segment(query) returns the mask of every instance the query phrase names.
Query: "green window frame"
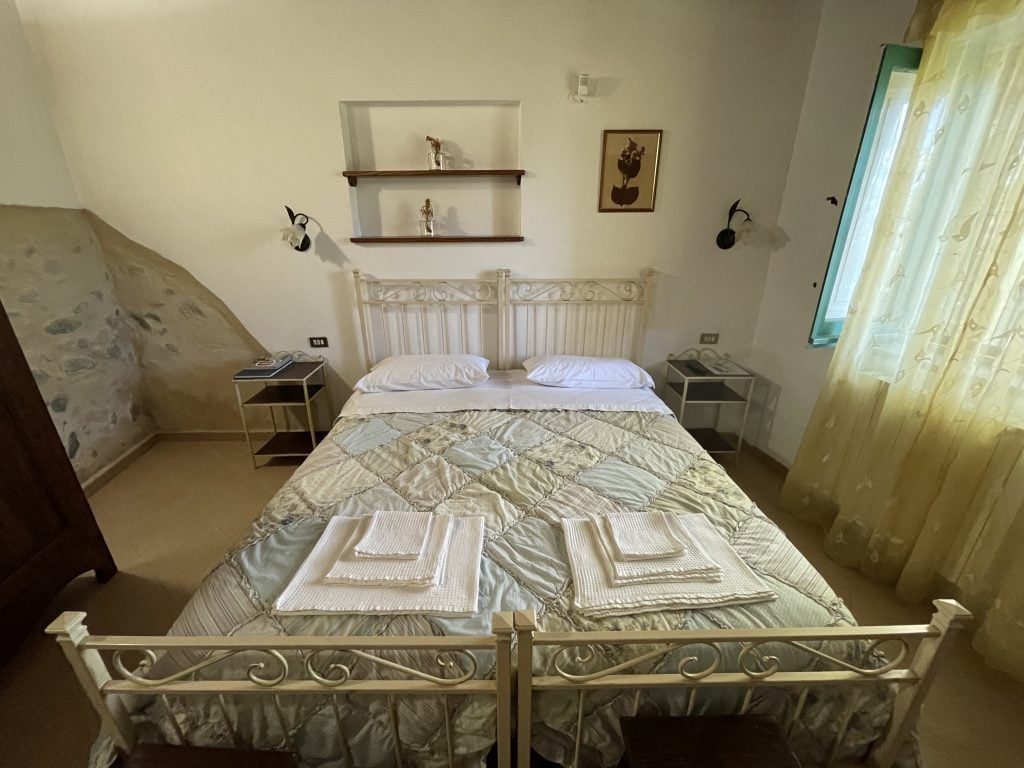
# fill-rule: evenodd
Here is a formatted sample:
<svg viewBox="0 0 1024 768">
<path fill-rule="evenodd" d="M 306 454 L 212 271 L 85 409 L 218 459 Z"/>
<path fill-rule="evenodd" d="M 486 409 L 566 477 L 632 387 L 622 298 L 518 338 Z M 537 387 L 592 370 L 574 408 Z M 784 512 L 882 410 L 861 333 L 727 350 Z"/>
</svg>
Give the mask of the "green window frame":
<svg viewBox="0 0 1024 768">
<path fill-rule="evenodd" d="M 844 320 L 826 316 L 840 270 L 858 203 L 876 141 L 881 114 L 892 75 L 896 72 L 917 72 L 922 52 L 920 48 L 897 45 L 885 45 L 857 156 L 849 184 L 842 212 L 835 236 L 810 335 L 809 342 L 812 347 L 834 346 L 838 340 Z"/>
</svg>

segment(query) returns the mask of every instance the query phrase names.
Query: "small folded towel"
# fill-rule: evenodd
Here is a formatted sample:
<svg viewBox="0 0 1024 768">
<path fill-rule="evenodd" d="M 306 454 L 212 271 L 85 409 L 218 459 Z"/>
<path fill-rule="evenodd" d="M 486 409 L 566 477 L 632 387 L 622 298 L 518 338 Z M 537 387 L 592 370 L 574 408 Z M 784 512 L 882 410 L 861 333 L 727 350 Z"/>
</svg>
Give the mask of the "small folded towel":
<svg viewBox="0 0 1024 768">
<path fill-rule="evenodd" d="M 383 615 L 408 614 L 441 614 L 451 616 L 473 616 L 477 610 L 484 529 L 483 517 L 452 518 L 448 556 L 440 583 L 424 588 L 415 588 L 395 586 L 358 586 L 327 583 L 323 578 L 337 559 L 337 553 L 344 547 L 353 545 L 359 530 L 359 518 L 336 516 L 329 521 L 323 534 L 275 603 L 275 609 L 281 613 L 312 614 L 360 614 Z"/>
<path fill-rule="evenodd" d="M 621 560 L 616 557 L 611 530 L 606 516 L 593 521 L 604 556 L 604 561 L 614 586 L 639 583 L 683 581 L 721 581 L 721 568 L 710 557 L 701 545 L 677 521 L 674 515 L 667 515 L 667 521 L 674 529 L 674 534 L 682 541 L 686 542 L 683 555 L 645 560 Z"/>
<path fill-rule="evenodd" d="M 356 556 L 368 558 L 415 559 L 420 557 L 425 548 L 431 516 L 427 513 L 416 511 L 400 511 L 381 510 L 373 512 L 368 528 L 354 548 Z"/>
<path fill-rule="evenodd" d="M 640 512 L 611 513 L 606 516 L 615 550 L 616 557 L 620 560 L 646 560 L 667 557 L 674 557 L 683 554 L 686 543 L 678 537 L 675 527 L 670 525 L 667 514 L 659 510 L 648 510 Z"/>
<path fill-rule="evenodd" d="M 451 516 L 416 513 L 429 520 L 427 537 L 423 555 L 416 559 L 387 559 L 380 557 L 358 557 L 354 546 L 348 545 L 338 552 L 336 561 L 324 578 L 329 583 L 359 585 L 388 585 L 412 587 L 425 587 L 438 583 L 443 572 L 449 548 Z M 352 541 L 360 541 L 359 536 L 366 538 L 365 530 L 373 525 L 372 520 L 364 517 L 359 519 L 360 524 Z"/>
<path fill-rule="evenodd" d="M 775 599 L 777 595 L 746 564 L 707 518 L 699 513 L 680 518 L 680 522 L 691 536 L 721 568 L 721 581 L 633 583 L 616 586 L 612 582 L 594 522 L 591 518 L 564 518 L 562 522 L 574 585 L 574 607 L 586 616 L 598 618 L 646 612 L 710 607 L 760 602 Z"/>
</svg>

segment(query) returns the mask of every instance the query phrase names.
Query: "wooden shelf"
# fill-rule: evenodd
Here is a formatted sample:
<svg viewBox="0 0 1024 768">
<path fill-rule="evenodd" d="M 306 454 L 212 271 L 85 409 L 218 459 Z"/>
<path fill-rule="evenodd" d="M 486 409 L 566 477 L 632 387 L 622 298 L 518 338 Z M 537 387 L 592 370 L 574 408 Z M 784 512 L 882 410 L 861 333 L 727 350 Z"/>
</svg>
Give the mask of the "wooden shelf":
<svg viewBox="0 0 1024 768">
<path fill-rule="evenodd" d="M 248 406 L 262 406 L 267 407 L 293 405 L 305 405 L 303 386 L 299 385 L 282 385 L 280 386 L 266 386 L 242 404 Z M 311 384 L 306 387 L 311 402 L 317 394 L 325 388 L 322 384 Z"/>
<path fill-rule="evenodd" d="M 746 399 L 733 389 L 721 382 L 690 382 L 686 390 L 686 402 L 690 404 L 700 404 L 746 403 Z M 669 382 L 668 387 L 678 395 L 683 396 L 684 382 Z"/>
<path fill-rule="evenodd" d="M 310 454 L 314 447 L 311 443 L 311 437 L 309 431 L 290 431 L 276 433 L 260 448 L 256 451 L 254 455 L 265 456 L 304 456 Z M 318 444 L 326 435 L 327 431 L 316 431 L 316 440 Z"/>
<path fill-rule="evenodd" d="M 736 453 L 738 441 L 736 437 L 732 435 L 725 435 L 712 428 L 687 428 L 687 430 L 702 447 L 710 453 Z"/>
<path fill-rule="evenodd" d="M 372 237 L 352 237 L 351 242 L 358 244 L 376 244 L 425 243 L 468 243 L 507 242 L 524 242 L 524 236 L 433 236 L 429 237 L 417 236 L 374 236 Z"/>
<path fill-rule="evenodd" d="M 350 186 L 356 187 L 360 178 L 398 178 L 421 177 L 515 177 L 517 185 L 521 184 L 522 177 L 526 171 L 522 169 L 452 169 L 450 170 L 383 170 L 361 171 L 344 171 L 343 176 L 347 179 Z"/>
</svg>

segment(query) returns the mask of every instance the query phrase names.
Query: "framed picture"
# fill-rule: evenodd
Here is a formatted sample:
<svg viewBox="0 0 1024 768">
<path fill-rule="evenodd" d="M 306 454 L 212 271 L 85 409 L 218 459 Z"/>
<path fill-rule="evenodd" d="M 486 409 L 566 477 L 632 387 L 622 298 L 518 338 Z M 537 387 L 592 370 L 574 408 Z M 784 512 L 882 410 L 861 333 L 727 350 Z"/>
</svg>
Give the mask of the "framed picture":
<svg viewBox="0 0 1024 768">
<path fill-rule="evenodd" d="M 661 137 L 662 130 L 644 129 L 640 130 L 606 130 L 603 135 L 600 179 L 599 212 L 654 212 Z"/>
</svg>

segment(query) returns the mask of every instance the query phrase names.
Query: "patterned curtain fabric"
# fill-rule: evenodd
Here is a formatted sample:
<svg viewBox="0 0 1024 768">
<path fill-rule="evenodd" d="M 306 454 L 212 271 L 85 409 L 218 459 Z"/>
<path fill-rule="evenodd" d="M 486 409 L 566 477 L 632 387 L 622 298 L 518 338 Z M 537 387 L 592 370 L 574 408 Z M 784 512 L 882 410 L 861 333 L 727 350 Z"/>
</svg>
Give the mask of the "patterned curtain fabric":
<svg viewBox="0 0 1024 768">
<path fill-rule="evenodd" d="M 858 287 L 822 393 L 783 491 L 783 506 L 828 528 L 826 547 L 832 558 L 878 579 L 895 582 L 898 595 L 914 601 L 933 596 L 956 596 L 980 617 L 974 644 L 990 663 L 1024 679 L 1024 209 L 1024 0 L 946 1 L 926 43 L 908 115 Z"/>
</svg>

